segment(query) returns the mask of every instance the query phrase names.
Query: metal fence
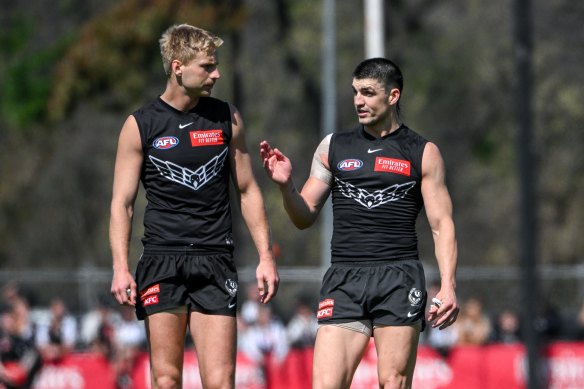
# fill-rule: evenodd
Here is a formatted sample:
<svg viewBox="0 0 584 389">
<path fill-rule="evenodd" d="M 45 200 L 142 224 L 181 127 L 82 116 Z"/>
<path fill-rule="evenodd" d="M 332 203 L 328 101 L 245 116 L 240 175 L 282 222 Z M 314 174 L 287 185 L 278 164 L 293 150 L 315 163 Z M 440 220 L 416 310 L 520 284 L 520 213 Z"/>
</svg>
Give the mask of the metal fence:
<svg viewBox="0 0 584 389">
<path fill-rule="evenodd" d="M 53 297 L 60 297 L 64 299 L 73 312 L 80 313 L 94 306 L 100 297 L 109 295 L 112 273 L 110 269 L 98 268 L 86 265 L 76 269 L 66 269 L 44 268 L 0 271 L 0 287 L 10 282 L 15 282 L 28 292 L 32 305 L 42 306 L 47 305 Z M 518 307 L 520 303 L 520 295 L 521 269 L 517 267 L 474 267 L 459 267 L 457 274 L 457 294 L 460 302 L 471 296 L 478 297 L 483 303 L 486 310 L 493 313 L 507 307 Z M 547 265 L 538 267 L 540 297 L 547 303 L 552 305 L 565 315 L 575 314 L 584 302 L 584 264 L 567 266 Z M 311 295 L 317 300 L 319 287 L 325 269 L 321 267 L 279 267 L 281 282 L 279 293 L 273 305 L 283 311 L 291 307 L 291 299 L 300 294 Z M 255 283 L 255 265 L 239 268 L 240 285 Z M 424 264 L 428 283 L 439 279 L 438 269 L 434 265 Z"/>
</svg>

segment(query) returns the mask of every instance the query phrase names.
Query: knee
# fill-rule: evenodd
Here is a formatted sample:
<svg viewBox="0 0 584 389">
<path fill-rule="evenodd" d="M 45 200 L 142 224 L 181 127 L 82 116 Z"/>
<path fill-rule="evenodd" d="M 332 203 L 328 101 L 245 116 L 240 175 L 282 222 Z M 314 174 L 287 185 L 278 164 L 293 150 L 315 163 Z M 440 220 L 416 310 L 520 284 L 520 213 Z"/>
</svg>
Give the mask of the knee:
<svg viewBox="0 0 584 389">
<path fill-rule="evenodd" d="M 228 369 L 217 369 L 211 372 L 201 373 L 201 377 L 204 388 L 215 389 L 233 389 L 235 385 L 235 369 Z"/>
<path fill-rule="evenodd" d="M 402 374 L 398 372 L 394 372 L 383 378 L 380 377 L 379 387 L 383 389 L 411 389 L 411 379 L 406 375 Z"/>
<path fill-rule="evenodd" d="M 182 387 L 181 377 L 172 375 L 160 375 L 156 377 L 153 377 L 153 388 L 158 389 L 178 389 Z"/>
</svg>

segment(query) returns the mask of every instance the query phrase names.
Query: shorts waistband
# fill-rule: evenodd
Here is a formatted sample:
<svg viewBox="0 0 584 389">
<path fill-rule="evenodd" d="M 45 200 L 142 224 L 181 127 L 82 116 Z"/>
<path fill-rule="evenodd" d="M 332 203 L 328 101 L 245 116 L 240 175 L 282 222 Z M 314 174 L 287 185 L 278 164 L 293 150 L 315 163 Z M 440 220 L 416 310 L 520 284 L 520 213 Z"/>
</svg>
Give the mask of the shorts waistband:
<svg viewBox="0 0 584 389">
<path fill-rule="evenodd" d="M 406 258 L 390 260 L 365 260 L 343 261 L 334 261 L 331 263 L 331 267 L 367 267 L 377 266 L 392 265 L 397 265 L 405 263 L 419 262 L 419 258 L 415 257 L 410 258 Z"/>
<path fill-rule="evenodd" d="M 143 249 L 143 254 L 179 253 L 190 254 L 208 255 L 227 254 L 231 254 L 232 252 L 229 248 L 221 247 L 216 247 L 188 245 L 181 246 L 175 245 L 145 245 Z"/>
</svg>

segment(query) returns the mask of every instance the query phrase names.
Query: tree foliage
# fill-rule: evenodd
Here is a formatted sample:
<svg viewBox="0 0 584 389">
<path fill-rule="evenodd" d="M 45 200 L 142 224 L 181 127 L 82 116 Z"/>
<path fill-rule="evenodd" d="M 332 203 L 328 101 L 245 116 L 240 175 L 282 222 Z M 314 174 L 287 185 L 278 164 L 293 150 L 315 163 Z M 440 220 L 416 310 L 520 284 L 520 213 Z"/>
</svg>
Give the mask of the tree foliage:
<svg viewBox="0 0 584 389">
<path fill-rule="evenodd" d="M 71 9 L 44 22 L 25 13 L 31 4 L 17 6 L 0 34 L 0 113 L 0 139 L 10 152 L 0 155 L 0 264 L 5 267 L 36 266 L 48 261 L 71 267 L 87 261 L 98 266 L 110 266 L 107 232 L 114 156 L 119 128 L 131 111 L 163 90 L 165 82 L 158 51 L 158 37 L 169 24 L 186 22 L 206 28 L 226 39 L 220 54 L 222 78 L 215 91 L 218 97 L 235 101 L 243 114 L 256 175 L 264 193 L 275 241 L 282 247 L 281 265 L 319 265 L 319 225 L 308 232 L 295 230 L 283 210 L 278 189 L 268 181 L 261 169 L 256 147 L 261 139 L 268 139 L 292 157 L 296 184 L 300 187 L 308 175 L 312 154 L 321 137 L 321 2 L 304 1 L 161 1 L 128 0 L 121 2 L 92 2 L 77 15 Z M 468 2 L 386 1 L 386 55 L 400 63 L 405 75 L 403 102 L 405 123 L 439 145 L 446 161 L 449 185 L 454 201 L 462 264 L 514 264 L 517 256 L 517 186 L 510 6 L 507 1 Z M 578 234 L 584 227 L 582 158 L 584 85 L 580 65 L 584 53 L 567 47 L 583 47 L 584 34 L 578 26 L 584 15 L 584 4 L 567 0 L 551 2 L 534 1 L 535 132 L 537 141 L 540 252 L 544 263 L 576 263 L 584 245 Z M 355 123 L 350 84 L 351 69 L 363 58 L 363 11 L 353 2 L 337 2 L 337 127 L 346 129 Z M 241 220 L 236 221 L 241 263 L 255 263 L 255 252 Z M 425 220 L 420 221 L 422 256 L 433 256 L 432 242 Z M 137 213 L 134 234 L 139 238 L 141 221 Z"/>
</svg>

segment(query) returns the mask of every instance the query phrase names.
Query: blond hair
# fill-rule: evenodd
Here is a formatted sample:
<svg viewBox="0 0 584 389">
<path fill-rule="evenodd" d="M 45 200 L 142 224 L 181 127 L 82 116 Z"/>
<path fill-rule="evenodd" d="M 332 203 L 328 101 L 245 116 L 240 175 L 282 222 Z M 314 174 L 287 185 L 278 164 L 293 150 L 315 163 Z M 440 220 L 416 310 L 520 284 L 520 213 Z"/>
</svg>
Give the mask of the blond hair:
<svg viewBox="0 0 584 389">
<path fill-rule="evenodd" d="M 186 24 L 172 25 L 164 32 L 159 40 L 162 59 L 165 72 L 169 77 L 171 73 L 171 64 L 174 59 L 178 60 L 184 63 L 187 63 L 196 56 L 198 52 L 212 53 L 217 48 L 223 44 L 223 40 L 215 35 L 203 29 Z"/>
</svg>

